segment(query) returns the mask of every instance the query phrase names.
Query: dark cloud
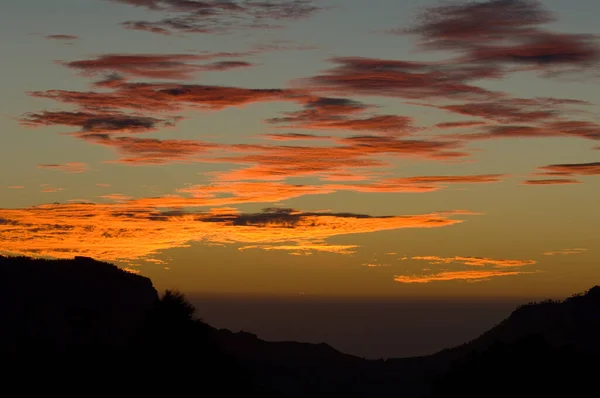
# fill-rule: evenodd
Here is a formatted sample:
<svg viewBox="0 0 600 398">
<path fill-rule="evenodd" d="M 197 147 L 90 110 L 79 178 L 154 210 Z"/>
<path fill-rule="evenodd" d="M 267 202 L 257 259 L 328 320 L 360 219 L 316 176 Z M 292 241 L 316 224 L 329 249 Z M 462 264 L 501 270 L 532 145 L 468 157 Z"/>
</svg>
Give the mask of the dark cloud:
<svg viewBox="0 0 600 398">
<path fill-rule="evenodd" d="M 462 115 L 480 117 L 485 119 L 502 123 L 532 123 L 553 118 L 559 115 L 558 109 L 554 106 L 539 102 L 534 99 L 503 99 L 487 102 L 477 102 L 440 106 L 437 108 Z"/>
<path fill-rule="evenodd" d="M 490 0 L 489 1 L 477 2 L 456 1 L 452 3 L 433 6 L 425 10 L 416 20 L 416 24 L 408 30 L 398 30 L 397 33 L 409 33 L 418 35 L 422 41 L 423 46 L 435 49 L 445 49 L 470 48 L 476 44 L 485 45 L 491 42 L 510 39 L 536 30 L 537 25 L 553 21 L 551 14 L 541 8 L 538 0 Z"/>
<path fill-rule="evenodd" d="M 446 122 L 441 122 L 436 124 L 434 127 L 441 129 L 446 129 L 465 128 L 469 128 L 474 127 L 481 126 L 486 124 L 486 122 L 478 121 L 471 120 L 471 121 Z"/>
<path fill-rule="evenodd" d="M 480 2 L 463 1 L 434 6 L 427 9 L 418 17 L 414 26 L 407 30 L 396 30 L 395 33 L 406 33 L 418 35 L 422 47 L 435 50 L 448 50 L 458 52 L 460 57 L 457 61 L 477 65 L 492 65 L 508 72 L 513 67 L 526 67 L 548 74 L 570 71 L 578 71 L 591 66 L 597 66 L 600 59 L 600 48 L 596 36 L 553 32 L 542 29 L 540 26 L 554 20 L 554 16 L 543 8 L 542 2 L 535 0 L 489 0 Z"/>
<path fill-rule="evenodd" d="M 234 87 L 170 83 L 128 83 L 114 76 L 102 85 L 113 90 L 106 92 L 53 90 L 30 92 L 30 96 L 49 99 L 64 103 L 76 105 L 87 110 L 103 111 L 128 109 L 139 110 L 147 112 L 166 111 L 176 111 L 192 107 L 199 107 L 211 109 L 221 109 L 232 106 L 240 106 L 255 102 L 276 101 L 298 101 L 307 96 L 291 90 L 281 89 L 257 89 Z"/>
<path fill-rule="evenodd" d="M 223 71 L 240 68 L 245 68 L 253 66 L 254 64 L 248 62 L 242 61 L 220 61 L 211 63 L 202 66 L 203 70 L 210 71 Z"/>
<path fill-rule="evenodd" d="M 171 120 L 161 119 L 151 117 L 131 115 L 116 112 L 114 113 L 77 112 L 59 111 L 43 111 L 36 113 L 28 113 L 21 118 L 22 124 L 32 127 L 63 125 L 80 127 L 80 132 L 89 133 L 144 133 L 157 130 L 162 127 L 173 125 L 176 122 L 177 118 Z"/>
<path fill-rule="evenodd" d="M 106 0 L 115 3 L 121 3 L 144 8 L 148 10 L 165 14 L 164 18 L 154 21 L 127 21 L 122 23 L 125 28 L 162 34 L 181 33 L 222 33 L 237 29 L 258 28 L 270 28 L 279 27 L 281 23 L 307 18 L 311 16 L 322 9 L 317 0 L 274 0 L 270 1 L 248 0 L 205 0 L 201 1 L 189 0 L 158 0 L 154 1 L 134 0 Z"/>
<path fill-rule="evenodd" d="M 74 35 L 62 34 L 52 34 L 44 36 L 47 39 L 65 41 L 71 41 L 78 40 L 79 36 Z"/>
<path fill-rule="evenodd" d="M 221 71 L 236 68 L 253 66 L 250 62 L 238 61 L 220 61 L 202 64 L 196 62 L 224 58 L 240 57 L 243 53 L 205 53 L 203 54 L 105 54 L 92 59 L 74 61 L 61 63 L 67 67 L 81 71 L 86 75 L 107 74 L 112 76 L 129 77 L 138 77 L 156 79 L 186 80 L 192 78 L 195 73 L 202 71 Z"/>
<path fill-rule="evenodd" d="M 181 163 L 199 161 L 198 156 L 211 150 L 218 148 L 218 145 L 196 140 L 181 140 L 169 139 L 165 140 L 149 138 L 125 137 L 112 137 L 108 135 L 96 134 L 82 134 L 77 137 L 94 144 L 114 148 L 121 157 L 115 162 L 124 164 L 137 165 L 159 164 L 172 163 Z"/>
<path fill-rule="evenodd" d="M 573 179 L 536 179 L 532 180 L 526 180 L 521 183 L 524 185 L 558 185 L 573 184 L 577 184 L 581 183 L 580 181 Z"/>
<path fill-rule="evenodd" d="M 331 60 L 338 65 L 324 73 L 308 79 L 300 80 L 296 83 L 316 91 L 330 92 L 340 95 L 356 94 L 386 96 L 415 99 L 429 99 L 438 98 L 482 100 L 492 97 L 494 94 L 480 87 L 474 86 L 467 83 L 479 79 L 497 77 L 495 68 L 486 66 L 480 67 L 469 67 L 461 65 L 450 65 L 355 57 L 344 57 Z"/>
<path fill-rule="evenodd" d="M 549 137 L 567 137 L 582 138 L 592 140 L 600 140 L 600 125 L 594 122 L 586 121 L 574 121 L 559 121 L 543 123 L 536 125 L 505 125 L 487 126 L 482 128 L 483 132 L 470 134 L 459 134 L 451 136 L 451 138 L 469 140 L 493 139 L 508 138 L 526 138 Z"/>
<path fill-rule="evenodd" d="M 37 167 L 40 168 L 56 170 L 64 171 L 70 173 L 79 173 L 83 172 L 87 170 L 87 164 L 80 162 L 66 162 L 68 163 L 54 164 L 38 164 Z"/>
<path fill-rule="evenodd" d="M 329 98 L 323 97 L 307 102 L 303 110 L 285 113 L 284 117 L 268 119 L 268 123 L 278 125 L 282 128 L 322 130 L 367 131 L 405 135 L 414 130 L 412 117 L 389 115 L 377 115 L 358 117 L 352 115 L 364 112 L 371 107 L 356 101 L 340 98 Z"/>
<path fill-rule="evenodd" d="M 542 175 L 570 176 L 576 176 L 578 175 L 583 176 L 600 175 L 600 162 L 595 162 L 591 163 L 560 164 L 551 165 L 540 167 L 538 169 Z"/>
<path fill-rule="evenodd" d="M 285 141 L 306 140 L 330 140 L 333 138 L 330 136 L 321 136 L 312 134 L 296 133 L 287 133 L 283 134 L 264 134 L 260 136 L 269 140 L 278 141 Z"/>
</svg>

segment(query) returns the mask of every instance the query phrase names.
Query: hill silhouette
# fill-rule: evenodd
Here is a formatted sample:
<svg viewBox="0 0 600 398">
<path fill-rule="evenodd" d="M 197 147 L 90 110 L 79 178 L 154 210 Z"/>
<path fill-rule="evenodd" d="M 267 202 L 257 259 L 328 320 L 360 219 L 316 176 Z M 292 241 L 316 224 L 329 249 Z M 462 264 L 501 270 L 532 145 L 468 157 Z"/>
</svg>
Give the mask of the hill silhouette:
<svg viewBox="0 0 600 398">
<path fill-rule="evenodd" d="M 90 392 L 114 393 L 115 389 L 131 393 L 187 393 L 192 387 L 199 396 L 291 397 L 351 397 L 396 396 L 409 397 L 543 395 L 558 392 L 571 395 L 589 385 L 600 368 L 600 286 L 565 300 L 526 304 L 516 309 L 508 318 L 474 340 L 429 356 L 382 360 L 367 360 L 340 352 L 328 345 L 293 342 L 267 342 L 250 333 L 217 329 L 194 317 L 194 309 L 182 294 L 169 290 L 160 297 L 148 278 L 126 272 L 113 265 L 84 257 L 67 260 L 49 260 L 0 256 L 0 353 L 9 365 L 4 375 L 5 389 L 13 383 L 24 392 L 78 394 Z"/>
</svg>

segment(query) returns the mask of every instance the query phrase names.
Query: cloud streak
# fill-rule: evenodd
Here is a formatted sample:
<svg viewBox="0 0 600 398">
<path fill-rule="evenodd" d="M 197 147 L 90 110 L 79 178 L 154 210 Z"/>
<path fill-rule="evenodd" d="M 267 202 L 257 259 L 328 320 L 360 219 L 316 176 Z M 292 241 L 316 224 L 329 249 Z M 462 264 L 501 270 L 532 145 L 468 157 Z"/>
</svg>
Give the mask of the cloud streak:
<svg viewBox="0 0 600 398">
<path fill-rule="evenodd" d="M 562 185 L 575 184 L 579 184 L 582 182 L 581 181 L 573 179 L 535 179 L 531 180 L 523 180 L 522 185 L 544 186 L 545 185 Z"/>
<path fill-rule="evenodd" d="M 570 249 L 560 249 L 562 250 L 544 252 L 543 255 L 549 256 L 560 255 L 571 255 L 582 254 L 584 253 L 588 250 L 584 248 L 574 248 Z"/>
<path fill-rule="evenodd" d="M 393 278 L 396 282 L 408 284 L 423 284 L 432 282 L 447 281 L 457 281 L 478 282 L 490 280 L 492 278 L 507 276 L 515 276 L 529 273 L 531 272 L 510 271 L 488 270 L 467 270 L 465 271 L 446 271 L 432 274 L 420 275 L 413 275 L 407 276 L 397 275 Z"/>
<path fill-rule="evenodd" d="M 461 256 L 449 257 L 427 256 L 413 256 L 413 260 L 427 261 L 431 264 L 443 264 L 460 263 L 466 265 L 479 267 L 490 266 L 502 268 L 507 267 L 521 267 L 536 264 L 536 260 L 517 260 L 497 259 L 478 257 L 467 257 Z"/>
<path fill-rule="evenodd" d="M 231 69 L 250 67 L 251 63 L 243 61 L 218 61 L 202 64 L 197 64 L 198 61 L 208 61 L 221 58 L 229 58 L 242 56 L 242 53 L 202 53 L 200 54 L 105 54 L 92 59 L 64 62 L 60 63 L 65 66 L 81 72 L 87 76 L 94 76 L 99 74 L 112 75 L 137 78 L 179 80 L 188 80 L 193 78 L 196 73 L 203 71 L 223 71 Z"/>
<path fill-rule="evenodd" d="M 38 168 L 63 171 L 69 173 L 81 173 L 87 171 L 87 164 L 80 162 L 66 162 L 68 163 L 56 164 L 38 164 L 37 166 Z"/>
<path fill-rule="evenodd" d="M 79 39 L 79 36 L 66 34 L 50 34 L 43 36 L 47 39 L 54 40 L 71 42 Z"/>
<path fill-rule="evenodd" d="M 557 176 L 591 176 L 600 175 L 600 162 L 593 162 L 591 163 L 584 163 L 562 164 L 557 164 L 540 167 L 538 168 L 539 172 L 538 174 L 544 175 Z"/>
<path fill-rule="evenodd" d="M 295 84 L 309 89 L 315 92 L 324 92 L 339 95 L 364 95 L 383 96 L 412 99 L 470 99 L 479 100 L 492 98 L 495 94 L 483 88 L 469 84 L 469 82 L 484 78 L 495 77 L 495 71 L 487 67 L 466 67 L 462 65 L 450 65 L 358 57 L 338 57 L 331 60 L 336 66 L 319 75 L 306 79 L 299 79 Z"/>
<path fill-rule="evenodd" d="M 390 115 L 374 115 L 359 117 L 353 115 L 362 113 L 371 107 L 362 103 L 350 99 L 322 97 L 305 103 L 304 110 L 286 113 L 283 117 L 267 119 L 268 123 L 276 125 L 280 128 L 322 130 L 361 131 L 367 131 L 399 135 L 406 135 L 415 130 L 412 118 L 404 116 Z"/>
</svg>

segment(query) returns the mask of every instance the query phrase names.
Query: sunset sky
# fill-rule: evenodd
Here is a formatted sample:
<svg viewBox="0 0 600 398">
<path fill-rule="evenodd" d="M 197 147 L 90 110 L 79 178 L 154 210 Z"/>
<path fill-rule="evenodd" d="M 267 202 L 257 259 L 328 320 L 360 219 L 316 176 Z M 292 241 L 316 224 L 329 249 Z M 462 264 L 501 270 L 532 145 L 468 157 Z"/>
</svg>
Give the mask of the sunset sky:
<svg viewBox="0 0 600 398">
<path fill-rule="evenodd" d="M 108 261 L 151 278 L 159 289 L 173 287 L 194 293 L 265 296 L 392 297 L 562 297 L 600 284 L 600 120 L 598 116 L 600 64 L 600 2 L 594 0 L 507 0 L 440 2 L 425 0 L 52 0 L 7 1 L 1 8 L 2 86 L 0 132 L 0 254 L 69 258 L 80 255 Z"/>
</svg>

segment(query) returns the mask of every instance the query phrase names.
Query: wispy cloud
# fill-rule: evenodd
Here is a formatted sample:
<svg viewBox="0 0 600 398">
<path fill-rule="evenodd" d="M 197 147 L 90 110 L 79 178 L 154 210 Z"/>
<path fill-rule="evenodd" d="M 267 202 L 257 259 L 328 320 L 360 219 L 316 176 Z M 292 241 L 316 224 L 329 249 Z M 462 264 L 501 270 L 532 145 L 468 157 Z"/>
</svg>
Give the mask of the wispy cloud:
<svg viewBox="0 0 600 398">
<path fill-rule="evenodd" d="M 443 122 L 437 123 L 434 127 L 441 129 L 449 129 L 464 128 L 468 128 L 486 125 L 487 123 L 482 121 L 478 121 L 472 120 L 470 121 L 448 122 Z"/>
<path fill-rule="evenodd" d="M 58 170 L 70 173 L 81 173 L 87 171 L 87 164 L 80 162 L 66 162 L 68 163 L 54 164 L 38 164 L 37 167 L 45 169 Z"/>
<path fill-rule="evenodd" d="M 488 175 L 441 176 L 423 176 L 399 178 L 383 178 L 371 183 L 338 185 L 328 185 L 328 187 L 338 190 L 348 190 L 360 192 L 427 192 L 439 190 L 444 188 L 449 184 L 465 184 L 488 183 L 500 182 L 506 175 L 496 174 L 490 174 Z"/>
<path fill-rule="evenodd" d="M 79 36 L 66 34 L 50 34 L 44 36 L 46 39 L 62 41 L 71 42 L 79 39 Z"/>
<path fill-rule="evenodd" d="M 108 88 L 113 91 L 75 91 L 57 90 L 37 91 L 28 93 L 33 97 L 50 99 L 59 102 L 78 106 L 87 111 L 106 112 L 122 111 L 126 109 L 137 111 L 154 112 L 167 112 L 178 111 L 192 108 L 218 110 L 234 106 L 243 106 L 251 103 L 275 101 L 297 101 L 307 96 L 292 90 L 282 89 L 258 89 L 234 87 L 174 83 L 128 83 L 118 79 L 111 79 Z"/>
<path fill-rule="evenodd" d="M 486 67 L 469 67 L 416 62 L 358 57 L 342 57 L 331 59 L 337 66 L 311 78 L 298 80 L 297 85 L 306 87 L 316 92 L 325 92 L 340 95 L 365 95 L 384 96 L 415 99 L 467 99 L 471 98 L 477 100 L 487 99 L 496 95 L 483 88 L 469 84 L 469 82 L 488 77 L 494 77 L 494 71 Z"/>
<path fill-rule="evenodd" d="M 275 28 L 281 26 L 281 23 L 307 18 L 311 16 L 322 8 L 318 1 L 310 0 L 241 1 L 237 0 L 228 1 L 214 0 L 197 1 L 181 0 L 106 0 L 115 3 L 121 3 L 143 8 L 153 12 L 164 14 L 164 18 L 154 21 L 127 21 L 123 23 L 124 28 L 168 35 L 174 33 L 194 33 L 205 34 L 224 33 L 236 29 L 263 28 Z"/>
<path fill-rule="evenodd" d="M 587 249 L 583 248 L 574 248 L 570 249 L 564 249 L 553 251 L 544 252 L 543 254 L 547 256 L 562 255 L 570 255 L 581 254 L 587 251 Z"/>
<path fill-rule="evenodd" d="M 476 266 L 481 267 L 489 265 L 496 267 L 519 267 L 536 264 L 536 260 L 516 260 L 496 259 L 480 257 L 464 256 L 447 257 L 431 256 L 415 256 L 411 259 L 418 260 L 427 261 L 432 264 L 446 264 L 455 263 L 455 262 L 470 266 Z"/>
<path fill-rule="evenodd" d="M 341 145 L 333 146 L 268 146 L 254 145 L 238 146 L 230 149 L 243 153 L 236 156 L 226 156 L 214 159 L 214 161 L 238 164 L 252 164 L 246 168 L 225 172 L 218 175 L 219 180 L 226 181 L 255 180 L 283 180 L 290 177 L 309 176 L 326 176 L 332 173 L 340 174 L 350 169 L 370 169 L 387 166 L 387 163 L 374 157 L 378 155 L 385 155 L 391 158 L 416 158 L 442 160 L 454 159 L 466 156 L 464 152 L 457 151 L 460 147 L 460 143 L 449 141 L 406 140 L 391 136 L 370 135 L 334 138 Z"/>
<path fill-rule="evenodd" d="M 169 163 L 183 163 L 199 161 L 198 156 L 218 147 L 217 145 L 196 140 L 175 140 L 169 139 L 165 140 L 149 138 L 125 137 L 114 137 L 104 134 L 82 134 L 77 137 L 91 143 L 112 148 L 120 155 L 120 158 L 114 162 L 123 164 L 136 165 L 162 164 Z"/>
<path fill-rule="evenodd" d="M 268 123 L 276 125 L 280 128 L 322 130 L 361 131 L 367 131 L 401 135 L 406 135 L 415 130 L 412 118 L 404 116 L 392 115 L 376 115 L 354 116 L 363 113 L 372 107 L 354 100 L 339 98 L 322 97 L 305 103 L 303 110 L 287 113 L 282 117 L 267 119 Z"/>
<path fill-rule="evenodd" d="M 312 134 L 298 133 L 282 133 L 278 134 L 271 133 L 267 134 L 263 134 L 259 137 L 269 140 L 276 141 L 301 141 L 324 140 L 330 140 L 333 138 L 330 136 L 324 136 Z"/>
<path fill-rule="evenodd" d="M 28 113 L 21 118 L 21 123 L 26 126 L 31 127 L 54 126 L 60 125 L 76 127 L 80 128 L 79 132 L 88 133 L 119 133 L 123 134 L 138 133 L 144 133 L 154 131 L 162 127 L 172 126 L 177 119 L 168 120 L 151 117 L 128 114 L 119 112 L 89 111 L 78 111 L 74 112 L 66 111 L 43 111 L 35 113 Z"/>
<path fill-rule="evenodd" d="M 219 71 L 252 66 L 250 62 L 240 61 L 215 61 L 198 65 L 198 61 L 209 61 L 221 58 L 239 57 L 247 54 L 239 53 L 201 53 L 199 54 L 105 54 L 92 59 L 64 62 L 60 62 L 66 67 L 80 71 L 85 75 L 92 76 L 99 74 L 104 74 L 108 75 L 115 74 L 119 76 L 128 77 L 156 79 L 189 80 L 198 72 L 205 71 Z"/>
<path fill-rule="evenodd" d="M 532 185 L 536 186 L 545 185 L 556 185 L 575 184 L 579 184 L 582 182 L 581 181 L 573 179 L 534 179 L 532 180 L 525 180 L 521 183 L 524 185 Z"/>
<path fill-rule="evenodd" d="M 330 253 L 347 255 L 355 253 L 355 249 L 359 246 L 355 245 L 334 245 L 323 243 L 308 242 L 301 245 L 260 245 L 244 246 L 237 249 L 241 251 L 252 249 L 258 249 L 268 251 L 287 251 L 291 255 L 301 256 L 304 255 L 311 255 L 316 252 L 325 253 Z"/>
<path fill-rule="evenodd" d="M 40 184 L 41 188 L 40 192 L 45 193 L 54 193 L 62 191 L 66 190 L 64 188 L 56 187 L 55 187 L 49 184 Z"/>
<path fill-rule="evenodd" d="M 584 163 L 562 164 L 557 164 L 540 167 L 538 169 L 542 175 L 563 176 L 587 176 L 600 175 L 600 162 L 594 162 L 592 163 Z"/>
<path fill-rule="evenodd" d="M 133 199 L 131 196 L 129 196 L 119 193 L 114 193 L 112 194 L 108 194 L 99 196 L 99 198 L 106 199 L 117 202 L 124 202 Z"/>
<path fill-rule="evenodd" d="M 495 277 L 512 276 L 530 273 L 530 272 L 511 271 L 489 270 L 468 270 L 464 271 L 446 271 L 432 274 L 420 275 L 396 275 L 393 279 L 397 282 L 410 284 L 415 283 L 428 283 L 438 281 L 455 281 L 457 280 L 471 282 L 476 282 L 485 281 Z"/>
<path fill-rule="evenodd" d="M 512 124 L 488 126 L 482 128 L 482 132 L 478 133 L 462 134 L 453 135 L 447 138 L 470 140 L 495 139 L 512 138 L 533 138 L 556 137 L 567 137 L 580 138 L 594 140 L 600 140 L 600 125 L 595 122 L 582 120 L 578 121 L 562 121 L 546 122 L 535 125 L 523 124 Z"/>
</svg>

